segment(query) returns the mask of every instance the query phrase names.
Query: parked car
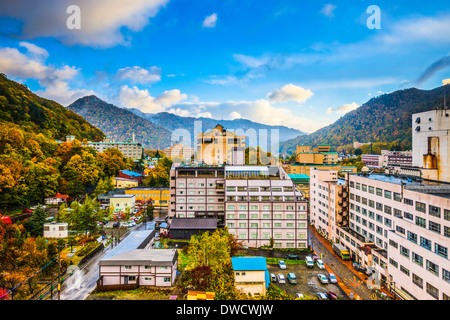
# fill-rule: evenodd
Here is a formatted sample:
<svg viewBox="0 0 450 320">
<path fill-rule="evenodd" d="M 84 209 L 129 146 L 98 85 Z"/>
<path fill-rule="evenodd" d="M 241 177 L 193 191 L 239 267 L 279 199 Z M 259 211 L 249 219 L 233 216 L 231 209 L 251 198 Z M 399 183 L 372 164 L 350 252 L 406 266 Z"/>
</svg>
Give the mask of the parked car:
<svg viewBox="0 0 450 320">
<path fill-rule="evenodd" d="M 22 210 L 22 213 L 31 213 L 34 211 L 28 208 L 26 208 Z"/>
<path fill-rule="evenodd" d="M 295 296 L 295 298 L 302 299 L 304 298 L 304 295 L 300 293 L 296 293 Z"/>
<path fill-rule="evenodd" d="M 115 222 L 113 225 L 113 228 L 115 228 L 119 227 L 120 223 L 119 222 Z"/>
<path fill-rule="evenodd" d="M 317 294 L 318 298 L 321 300 L 327 300 L 328 298 L 326 293 L 320 292 L 318 293 Z"/>
<path fill-rule="evenodd" d="M 293 273 L 288 273 L 287 278 L 289 282 L 289 283 L 294 284 L 298 283 L 297 282 L 297 279 L 295 274 Z"/>
<path fill-rule="evenodd" d="M 329 283 L 337 283 L 337 279 L 335 275 L 332 273 L 331 272 L 328 276 Z"/>
<path fill-rule="evenodd" d="M 286 265 L 284 261 L 282 260 L 278 260 L 278 264 L 281 270 L 282 269 L 286 269 Z"/>
<path fill-rule="evenodd" d="M 308 268 L 312 268 L 314 267 L 314 263 L 312 257 L 308 256 L 306 256 L 305 261 L 306 261 L 306 265 Z"/>
<path fill-rule="evenodd" d="M 320 269 L 325 269 L 325 266 L 322 260 L 321 259 L 317 259 L 319 260 L 316 260 L 316 264 L 319 268 Z"/>
<path fill-rule="evenodd" d="M 298 260 L 299 260 L 299 256 L 297 256 L 299 255 L 289 254 L 285 256 L 285 259 Z"/>
<path fill-rule="evenodd" d="M 278 274 L 277 277 L 277 278 L 278 283 L 286 283 L 285 278 L 286 277 L 282 274 Z"/>
<path fill-rule="evenodd" d="M 270 274 L 271 280 L 274 284 L 275 283 L 277 282 L 277 276 L 276 278 L 275 274 L 271 273 L 273 274 Z"/>
<path fill-rule="evenodd" d="M 322 284 L 327 284 L 328 282 L 328 281 L 327 277 L 323 274 L 318 274 L 317 276 L 319 280 Z"/>
<path fill-rule="evenodd" d="M 327 296 L 329 300 L 335 300 L 337 299 L 337 295 L 334 293 L 330 291 L 328 293 L 327 291 Z"/>
</svg>

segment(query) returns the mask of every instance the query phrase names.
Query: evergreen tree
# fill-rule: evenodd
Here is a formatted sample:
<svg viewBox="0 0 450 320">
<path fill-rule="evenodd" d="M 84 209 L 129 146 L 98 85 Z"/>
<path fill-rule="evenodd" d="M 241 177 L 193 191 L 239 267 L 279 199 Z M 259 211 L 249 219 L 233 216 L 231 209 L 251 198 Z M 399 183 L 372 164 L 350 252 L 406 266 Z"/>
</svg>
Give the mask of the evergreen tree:
<svg viewBox="0 0 450 320">
<path fill-rule="evenodd" d="M 36 237 L 38 236 L 42 236 L 43 234 L 43 226 L 46 221 L 47 215 L 44 208 L 42 206 L 38 206 L 34 211 L 31 217 L 31 235 Z"/>
</svg>

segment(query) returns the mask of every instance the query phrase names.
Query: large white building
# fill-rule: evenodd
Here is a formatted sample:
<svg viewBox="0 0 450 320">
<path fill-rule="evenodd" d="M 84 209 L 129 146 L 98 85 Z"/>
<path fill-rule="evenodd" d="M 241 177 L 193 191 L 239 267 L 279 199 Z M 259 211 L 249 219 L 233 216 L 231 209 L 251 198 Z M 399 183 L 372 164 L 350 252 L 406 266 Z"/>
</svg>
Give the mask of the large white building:
<svg viewBox="0 0 450 320">
<path fill-rule="evenodd" d="M 173 167 L 171 171 L 171 194 L 170 215 L 180 218 L 205 217 L 215 217 L 219 219 L 218 226 L 227 226 L 230 232 L 236 235 L 248 246 L 257 247 L 270 245 L 272 238 L 274 247 L 285 248 L 307 248 L 307 203 L 283 169 L 277 166 L 238 166 L 212 167 L 184 167 Z"/>
<path fill-rule="evenodd" d="M 446 181 L 450 182 L 450 118 L 450 110 L 446 109 L 440 109 L 414 114 L 412 117 L 412 140 L 413 146 L 412 165 L 421 169 L 423 179 L 424 178 L 442 181 Z"/>
</svg>

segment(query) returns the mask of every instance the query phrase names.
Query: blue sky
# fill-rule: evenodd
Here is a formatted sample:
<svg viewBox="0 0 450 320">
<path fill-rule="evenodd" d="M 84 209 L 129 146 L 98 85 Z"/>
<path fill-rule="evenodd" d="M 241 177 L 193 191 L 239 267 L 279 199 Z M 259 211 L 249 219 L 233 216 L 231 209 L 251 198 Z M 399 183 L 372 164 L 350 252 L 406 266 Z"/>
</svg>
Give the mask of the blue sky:
<svg viewBox="0 0 450 320">
<path fill-rule="evenodd" d="M 347 112 L 380 94 L 411 87 L 433 89 L 450 80 L 450 7 L 447 1 L 351 1 L 224 0 L 220 1 L 154 0 L 77 0 L 40 1 L 16 0 L 0 8 L 0 70 L 11 78 L 25 84 L 36 93 L 66 105 L 85 95 L 94 94 L 106 101 L 121 107 L 134 107 L 149 113 L 164 111 L 186 116 L 200 116 L 229 119 L 241 117 L 267 124 L 282 125 L 310 132 L 332 123 Z M 380 7 L 380 29 L 369 29 L 366 22 L 372 14 L 366 11 L 371 4 Z M 74 15 L 66 11 L 71 4 L 80 7 L 80 29 L 69 29 L 66 21 Z"/>
</svg>

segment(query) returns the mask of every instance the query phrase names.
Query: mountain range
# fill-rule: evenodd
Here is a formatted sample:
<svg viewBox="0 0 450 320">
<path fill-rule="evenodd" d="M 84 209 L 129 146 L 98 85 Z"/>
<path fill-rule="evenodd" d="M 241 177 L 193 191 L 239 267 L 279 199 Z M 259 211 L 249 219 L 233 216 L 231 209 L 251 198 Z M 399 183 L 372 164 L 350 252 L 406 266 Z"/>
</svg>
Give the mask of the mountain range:
<svg viewBox="0 0 450 320">
<path fill-rule="evenodd" d="M 208 118 L 183 117 L 167 112 L 162 112 L 153 114 L 149 113 L 144 113 L 137 109 L 120 108 L 104 101 L 95 96 L 91 95 L 78 99 L 70 105 L 66 107 L 75 112 L 83 117 L 88 121 L 99 128 L 109 137 L 114 140 L 119 141 L 132 137 L 134 132 L 136 141 L 141 142 L 147 149 L 162 149 L 171 145 L 171 141 L 172 133 L 177 133 L 177 129 L 187 130 L 191 138 L 190 141 L 191 146 L 194 145 L 194 140 L 196 132 L 204 132 L 213 128 L 218 124 L 222 125 L 227 129 L 232 131 L 241 130 L 243 134 L 255 133 L 255 137 L 262 137 L 257 142 L 252 139 L 247 139 L 247 145 L 255 147 L 259 144 L 268 147 L 262 149 L 269 150 L 272 143 L 271 136 L 273 130 L 277 130 L 280 142 L 306 134 L 301 131 L 281 126 L 272 126 L 259 123 L 244 119 L 226 120 L 219 120 Z M 174 140 L 178 140 L 178 136 L 174 134 Z M 182 142 L 187 144 L 187 141 Z"/>
<path fill-rule="evenodd" d="M 430 90 L 422 90 L 415 88 L 400 90 L 373 98 L 356 109 L 346 114 L 330 125 L 322 128 L 311 134 L 299 136 L 293 139 L 280 143 L 280 151 L 286 153 L 293 154 L 296 149 L 296 145 L 305 145 L 316 146 L 319 144 L 330 144 L 334 147 L 352 144 L 354 141 L 361 142 L 385 142 L 389 143 L 396 142 L 404 150 L 410 150 L 412 145 L 412 114 L 444 107 L 444 96 L 450 97 L 450 85 L 446 85 Z"/>
</svg>

